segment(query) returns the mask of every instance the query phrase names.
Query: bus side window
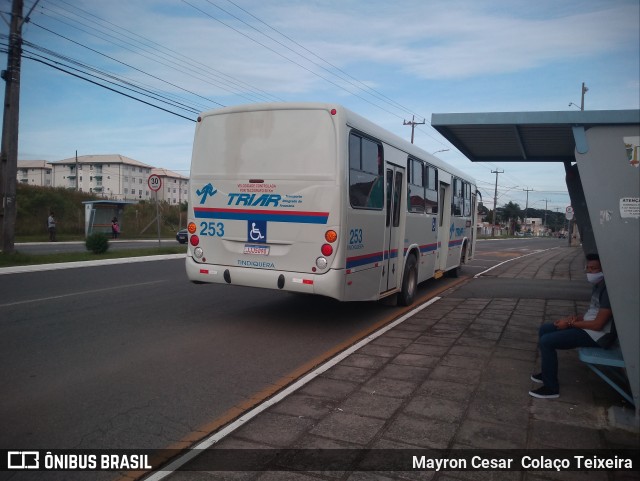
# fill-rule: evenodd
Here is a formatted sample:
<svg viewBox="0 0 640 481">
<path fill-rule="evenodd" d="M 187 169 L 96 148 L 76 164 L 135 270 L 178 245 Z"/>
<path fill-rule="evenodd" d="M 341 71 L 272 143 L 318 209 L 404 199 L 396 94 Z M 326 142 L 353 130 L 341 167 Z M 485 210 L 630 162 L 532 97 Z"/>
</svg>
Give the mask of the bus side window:
<svg viewBox="0 0 640 481">
<path fill-rule="evenodd" d="M 462 216 L 463 196 L 463 188 L 462 181 L 457 178 L 453 178 L 453 190 L 451 210 L 451 214 L 455 216 Z"/>
<path fill-rule="evenodd" d="M 366 208 L 381 210 L 384 204 L 384 178 L 382 173 L 383 165 L 383 154 L 382 145 L 351 132 L 349 141 L 350 189 L 350 202 L 353 207 Z"/>
<path fill-rule="evenodd" d="M 464 182 L 464 216 L 467 216 L 466 217 L 471 215 L 471 186 L 468 182 Z"/>
<path fill-rule="evenodd" d="M 424 164 L 417 159 L 409 158 L 408 173 L 408 212 L 424 213 L 425 211 Z"/>
<path fill-rule="evenodd" d="M 426 181 L 425 200 L 426 212 L 429 213 L 434 214 L 438 213 L 438 194 L 437 185 L 438 187 L 437 171 L 434 167 L 430 166 L 426 166 Z"/>
</svg>

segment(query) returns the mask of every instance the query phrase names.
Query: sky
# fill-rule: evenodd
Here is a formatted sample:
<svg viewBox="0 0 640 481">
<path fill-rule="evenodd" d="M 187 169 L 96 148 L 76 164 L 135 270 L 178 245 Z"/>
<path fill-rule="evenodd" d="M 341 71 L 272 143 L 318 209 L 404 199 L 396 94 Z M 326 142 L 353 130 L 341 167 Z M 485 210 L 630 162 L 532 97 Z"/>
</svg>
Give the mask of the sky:
<svg viewBox="0 0 640 481">
<path fill-rule="evenodd" d="M 354 0 L 39 0 L 23 29 L 19 147 L 18 160 L 60 160 L 80 155 L 119 154 L 188 176 L 197 112 L 240 104 L 277 101 L 316 101 L 340 104 L 409 141 L 412 131 L 403 121 L 426 121 L 415 129 L 414 144 L 475 177 L 486 204 L 492 207 L 496 176 L 492 171 L 505 171 L 498 176 L 498 207 L 512 201 L 532 208 L 564 211 L 569 202 L 562 164 L 472 163 L 429 125 L 432 113 L 542 111 L 579 110 L 583 81 L 588 89 L 584 97 L 584 110 L 640 109 L 640 1 L 632 0 Z M 6 50 L 11 0 L 0 0 L 0 67 L 6 69 Z M 25 15 L 36 1 L 25 0 Z"/>
</svg>

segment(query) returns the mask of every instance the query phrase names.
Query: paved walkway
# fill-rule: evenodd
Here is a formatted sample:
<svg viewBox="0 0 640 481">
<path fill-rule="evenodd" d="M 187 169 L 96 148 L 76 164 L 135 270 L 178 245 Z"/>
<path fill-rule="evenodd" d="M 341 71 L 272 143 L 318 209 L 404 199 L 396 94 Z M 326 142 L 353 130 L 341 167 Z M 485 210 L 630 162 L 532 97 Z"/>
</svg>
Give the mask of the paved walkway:
<svg viewBox="0 0 640 481">
<path fill-rule="evenodd" d="M 212 449 L 319 448 L 345 448 L 344 455 L 363 453 L 363 449 L 566 449 L 640 448 L 640 439 L 637 434 L 610 426 L 607 413 L 609 406 L 626 406 L 621 397 L 580 362 L 575 351 L 560 352 L 561 398 L 552 400 L 533 399 L 527 392 L 536 385 L 529 380 L 530 374 L 538 371 L 537 330 L 541 322 L 586 310 L 590 287 L 584 280 L 582 249 L 562 247 L 509 262 L 444 293 L 441 299 L 410 317 L 226 436 Z M 523 480 L 587 479 L 591 480 L 640 479 L 637 473 L 608 471 L 575 472 L 535 471 L 407 471 L 387 472 L 326 470 L 309 473 L 293 472 L 175 472 L 168 480 L 205 479 L 311 480 L 432 479 L 443 481 L 472 479 Z M 475 292 L 492 279 L 498 282 L 509 280 L 509 292 L 520 292 L 517 296 L 466 297 L 465 288 Z M 532 285 L 548 288 L 558 285 L 560 292 L 553 298 L 536 298 Z M 206 455 L 191 462 L 190 469 L 196 469 L 199 462 L 206 464 Z M 571 281 L 572 291 L 563 296 L 567 281 Z"/>
</svg>

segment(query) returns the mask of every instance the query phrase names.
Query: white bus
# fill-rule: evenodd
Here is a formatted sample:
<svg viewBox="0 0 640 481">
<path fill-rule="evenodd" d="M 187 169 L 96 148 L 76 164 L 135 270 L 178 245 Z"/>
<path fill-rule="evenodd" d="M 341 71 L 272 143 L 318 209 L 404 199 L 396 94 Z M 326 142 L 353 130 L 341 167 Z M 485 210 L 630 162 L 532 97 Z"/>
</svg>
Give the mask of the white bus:
<svg viewBox="0 0 640 481">
<path fill-rule="evenodd" d="M 192 156 L 189 203 L 187 274 L 191 281 L 273 289 L 326 296 L 343 301 L 375 300 L 397 294 L 398 304 L 411 305 L 419 282 L 449 272 L 456 276 L 461 264 L 472 258 L 475 249 L 476 195 L 475 182 L 458 170 L 339 105 L 315 103 L 270 103 L 225 108 L 202 113 L 197 122 Z"/>
</svg>

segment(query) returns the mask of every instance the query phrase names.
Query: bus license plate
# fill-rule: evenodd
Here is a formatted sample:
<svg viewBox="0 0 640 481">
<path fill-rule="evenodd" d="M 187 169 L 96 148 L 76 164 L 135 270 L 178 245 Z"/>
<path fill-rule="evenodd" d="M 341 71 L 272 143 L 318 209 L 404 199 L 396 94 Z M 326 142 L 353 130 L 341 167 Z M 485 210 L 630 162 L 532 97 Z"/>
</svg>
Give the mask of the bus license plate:
<svg viewBox="0 0 640 481">
<path fill-rule="evenodd" d="M 266 256 L 269 255 L 270 250 L 270 246 L 258 245 L 246 245 L 245 244 L 243 253 L 245 254 L 258 255 L 262 255 Z"/>
</svg>

